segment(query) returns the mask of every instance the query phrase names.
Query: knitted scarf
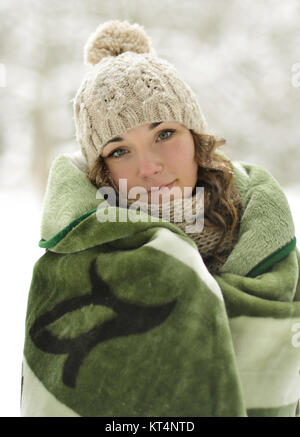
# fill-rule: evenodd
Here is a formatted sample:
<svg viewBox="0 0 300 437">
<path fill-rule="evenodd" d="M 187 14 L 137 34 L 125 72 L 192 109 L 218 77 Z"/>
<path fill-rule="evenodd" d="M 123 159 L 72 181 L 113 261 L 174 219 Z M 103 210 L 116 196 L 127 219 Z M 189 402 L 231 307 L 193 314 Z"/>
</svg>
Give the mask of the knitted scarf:
<svg viewBox="0 0 300 437">
<path fill-rule="evenodd" d="M 127 207 L 131 207 L 134 203 L 136 209 L 138 206 L 141 211 L 146 212 L 150 215 L 170 222 L 187 234 L 196 244 L 201 255 L 210 273 L 217 273 L 224 263 L 229 255 L 238 239 L 239 225 L 234 230 L 231 241 L 229 228 L 228 227 L 222 240 L 223 231 L 218 227 L 205 215 L 205 211 L 210 201 L 210 197 L 211 193 L 207 190 L 197 191 L 195 187 L 191 196 L 189 199 L 190 203 L 184 203 L 184 199 L 180 198 L 175 199 L 172 197 L 168 199 L 168 203 L 161 203 L 154 206 L 151 202 L 147 203 L 139 200 L 135 200 L 127 199 Z M 200 217 L 202 212 L 202 230 L 194 232 L 187 232 L 187 229 L 196 225 L 196 216 Z M 240 196 L 236 190 L 231 190 L 231 198 L 236 207 L 240 209 Z M 198 181 L 196 186 L 202 185 Z M 178 217 L 182 218 L 178 222 Z M 194 217 L 194 221 L 190 220 Z"/>
</svg>

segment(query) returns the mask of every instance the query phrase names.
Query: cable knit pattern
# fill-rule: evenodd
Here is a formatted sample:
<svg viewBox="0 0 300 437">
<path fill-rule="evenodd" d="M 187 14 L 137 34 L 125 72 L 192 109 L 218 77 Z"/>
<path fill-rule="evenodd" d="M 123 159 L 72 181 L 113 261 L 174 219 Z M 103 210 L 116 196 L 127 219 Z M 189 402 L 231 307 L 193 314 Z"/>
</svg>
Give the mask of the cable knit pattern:
<svg viewBox="0 0 300 437">
<path fill-rule="evenodd" d="M 128 130 L 147 123 L 162 122 L 179 122 L 189 129 L 193 129 L 197 133 L 204 133 L 206 129 L 206 121 L 193 91 L 180 77 L 174 66 L 165 60 L 158 58 L 151 46 L 151 42 L 140 26 L 116 20 L 100 27 L 90 38 L 85 48 L 86 61 L 93 65 L 91 70 L 87 74 L 74 99 L 74 115 L 77 139 L 90 167 L 101 153 L 106 142 L 116 136 L 120 136 Z"/>
</svg>

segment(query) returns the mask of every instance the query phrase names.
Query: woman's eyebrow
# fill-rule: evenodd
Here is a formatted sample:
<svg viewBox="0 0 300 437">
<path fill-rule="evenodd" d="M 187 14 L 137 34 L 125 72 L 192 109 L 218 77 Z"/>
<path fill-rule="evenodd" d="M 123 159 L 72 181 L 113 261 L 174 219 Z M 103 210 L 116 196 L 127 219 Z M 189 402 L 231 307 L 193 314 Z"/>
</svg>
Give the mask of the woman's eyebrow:
<svg viewBox="0 0 300 437">
<path fill-rule="evenodd" d="M 102 146 L 104 147 L 108 144 L 112 142 L 118 142 L 126 140 L 122 137 L 118 136 L 113 138 L 104 144 L 106 145 Z M 154 122 L 149 125 L 149 130 L 152 130 L 162 123 L 163 122 Z"/>
</svg>

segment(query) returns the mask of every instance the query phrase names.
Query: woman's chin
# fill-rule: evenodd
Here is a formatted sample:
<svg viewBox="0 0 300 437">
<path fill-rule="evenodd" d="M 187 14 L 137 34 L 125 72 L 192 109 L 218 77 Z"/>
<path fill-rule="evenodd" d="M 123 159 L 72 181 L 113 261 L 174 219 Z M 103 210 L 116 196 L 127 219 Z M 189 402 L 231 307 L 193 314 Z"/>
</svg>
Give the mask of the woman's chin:
<svg viewBox="0 0 300 437">
<path fill-rule="evenodd" d="M 190 197 L 192 193 L 192 187 L 184 187 L 184 190 L 177 186 L 172 186 L 171 188 L 165 187 L 160 188 L 162 189 L 152 189 L 148 192 L 139 193 L 136 200 L 142 203 L 153 204 L 162 204 L 174 201 L 176 199 L 180 199 Z"/>
<path fill-rule="evenodd" d="M 183 197 L 181 193 L 178 193 L 178 191 L 172 191 L 172 189 L 170 190 L 166 190 L 163 192 L 156 192 L 148 193 L 148 195 L 144 196 L 142 196 L 140 200 L 143 202 L 146 202 L 152 204 L 162 204 L 171 202 L 176 199 L 179 199 Z"/>
</svg>

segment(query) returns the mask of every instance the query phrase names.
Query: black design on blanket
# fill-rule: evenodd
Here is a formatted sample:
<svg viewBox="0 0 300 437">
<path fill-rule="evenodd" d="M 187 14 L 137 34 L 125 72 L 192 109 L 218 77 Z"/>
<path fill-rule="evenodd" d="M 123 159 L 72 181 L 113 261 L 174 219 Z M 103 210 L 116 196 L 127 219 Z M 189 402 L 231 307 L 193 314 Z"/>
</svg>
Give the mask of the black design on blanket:
<svg viewBox="0 0 300 437">
<path fill-rule="evenodd" d="M 125 302 L 113 294 L 109 286 L 99 275 L 96 270 L 96 260 L 92 260 L 89 271 L 92 287 L 92 292 L 82 296 L 65 300 L 56 305 L 52 310 L 48 311 L 36 319 L 29 331 L 31 339 L 38 348 L 47 353 L 58 354 L 69 354 L 64 364 L 63 369 L 62 381 L 67 386 L 75 389 L 77 375 L 84 359 L 97 344 L 110 340 L 117 337 L 144 333 L 163 323 L 169 317 L 176 303 L 176 300 L 160 305 L 144 305 L 135 303 Z M 81 334 L 74 338 L 61 339 L 52 334 L 46 327 L 66 314 L 70 313 L 91 304 L 103 306 L 110 308 L 116 313 L 115 317 L 95 326 L 87 332 Z"/>
</svg>

